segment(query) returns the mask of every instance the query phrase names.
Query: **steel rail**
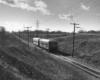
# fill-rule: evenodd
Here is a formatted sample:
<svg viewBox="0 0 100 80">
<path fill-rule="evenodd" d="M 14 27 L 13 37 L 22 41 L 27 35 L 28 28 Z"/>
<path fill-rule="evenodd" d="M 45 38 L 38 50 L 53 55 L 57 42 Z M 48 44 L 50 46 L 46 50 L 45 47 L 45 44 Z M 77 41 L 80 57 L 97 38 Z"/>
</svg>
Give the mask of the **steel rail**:
<svg viewBox="0 0 100 80">
<path fill-rule="evenodd" d="M 49 54 L 60 59 L 67 62 L 68 63 L 82 70 L 95 77 L 100 79 L 100 72 L 95 70 L 92 68 L 82 64 L 73 60 L 61 55 L 57 55 L 52 53 Z M 27 44 L 28 43 L 24 40 L 21 41 Z M 16 38 L 18 38 L 17 36 Z M 32 44 L 31 46 L 33 46 Z M 30 41 L 30 43 L 31 43 L 31 42 Z M 39 49 L 40 49 L 40 48 L 39 47 Z"/>
<path fill-rule="evenodd" d="M 72 65 L 82 70 L 95 77 L 100 79 L 100 72 L 95 70 L 92 68 L 87 66 L 75 61 L 70 59 L 66 57 L 53 54 L 50 55 L 52 55 L 63 60 Z"/>
</svg>

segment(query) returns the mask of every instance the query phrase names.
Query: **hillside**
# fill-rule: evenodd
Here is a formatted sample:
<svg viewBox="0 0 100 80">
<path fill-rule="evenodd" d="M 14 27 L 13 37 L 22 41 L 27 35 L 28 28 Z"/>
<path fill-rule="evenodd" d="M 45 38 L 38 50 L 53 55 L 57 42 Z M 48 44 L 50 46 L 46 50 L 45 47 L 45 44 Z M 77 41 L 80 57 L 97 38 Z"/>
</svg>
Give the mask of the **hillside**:
<svg viewBox="0 0 100 80">
<path fill-rule="evenodd" d="M 79 34 L 76 34 L 75 37 L 75 48 L 74 57 L 76 57 L 80 59 L 84 59 L 86 62 L 91 63 L 97 66 L 100 66 L 100 35 L 98 34 L 83 33 Z M 73 35 L 69 35 L 71 36 L 63 37 L 57 39 L 59 43 L 59 46 L 60 50 L 65 51 L 67 53 L 71 54 L 72 53 L 73 45 Z"/>
<path fill-rule="evenodd" d="M 94 78 L 90 76 L 91 75 L 85 73 L 81 70 L 76 68 L 69 64 L 68 64 L 61 60 L 59 60 L 51 56 L 50 55 L 48 52 L 43 52 L 42 50 L 38 50 L 38 49 L 34 47 L 28 48 L 26 44 L 23 43 L 12 35 L 7 33 L 5 39 L 5 45 L 1 45 L 0 43 L 0 80 L 9 80 L 7 79 L 12 80 L 94 80 Z"/>
<path fill-rule="evenodd" d="M 13 34 L 17 36 L 26 40 L 28 40 L 28 37 L 31 42 L 33 38 L 34 37 L 47 38 L 55 38 L 63 36 L 69 35 L 70 33 L 58 31 L 50 31 L 52 32 L 47 31 L 49 32 L 40 30 L 38 31 L 24 31 L 16 32 L 12 32 Z"/>
</svg>

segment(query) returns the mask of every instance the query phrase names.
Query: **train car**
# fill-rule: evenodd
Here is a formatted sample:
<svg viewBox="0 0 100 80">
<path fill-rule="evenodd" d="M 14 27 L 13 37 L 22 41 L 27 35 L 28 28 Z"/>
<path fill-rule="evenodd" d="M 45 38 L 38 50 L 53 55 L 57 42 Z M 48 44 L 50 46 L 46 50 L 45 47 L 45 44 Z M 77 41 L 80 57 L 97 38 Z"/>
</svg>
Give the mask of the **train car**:
<svg viewBox="0 0 100 80">
<path fill-rule="evenodd" d="M 45 49 L 49 51 L 49 52 L 53 52 L 57 51 L 58 46 L 57 41 L 48 39 L 40 39 L 39 41 L 39 45 L 40 47 Z"/>
<path fill-rule="evenodd" d="M 39 42 L 40 38 L 33 38 L 33 43 L 34 45 L 39 46 Z"/>
</svg>

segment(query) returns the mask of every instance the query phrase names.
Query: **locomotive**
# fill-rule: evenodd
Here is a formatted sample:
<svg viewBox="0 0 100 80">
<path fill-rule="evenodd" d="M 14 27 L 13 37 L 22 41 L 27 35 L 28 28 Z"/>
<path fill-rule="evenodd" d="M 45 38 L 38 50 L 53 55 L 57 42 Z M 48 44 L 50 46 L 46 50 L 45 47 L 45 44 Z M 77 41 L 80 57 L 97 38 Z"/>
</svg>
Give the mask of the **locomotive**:
<svg viewBox="0 0 100 80">
<path fill-rule="evenodd" d="M 47 39 L 37 38 L 33 38 L 33 44 L 48 51 L 50 52 L 54 52 L 57 51 L 58 47 L 58 44 L 56 40 L 51 39 Z"/>
</svg>

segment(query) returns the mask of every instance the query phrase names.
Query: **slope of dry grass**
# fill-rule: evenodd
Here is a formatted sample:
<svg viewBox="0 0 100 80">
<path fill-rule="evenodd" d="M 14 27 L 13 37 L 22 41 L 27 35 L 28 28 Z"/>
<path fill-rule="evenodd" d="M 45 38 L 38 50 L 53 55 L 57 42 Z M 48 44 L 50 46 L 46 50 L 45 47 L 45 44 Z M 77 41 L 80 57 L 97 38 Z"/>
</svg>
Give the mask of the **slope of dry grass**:
<svg viewBox="0 0 100 80">
<path fill-rule="evenodd" d="M 88 74 L 84 73 L 83 71 L 76 68 L 71 65 L 66 63 L 66 62 L 56 59 L 51 56 L 50 56 L 48 52 L 43 52 L 42 50 L 36 49 L 38 48 L 33 47 L 29 49 L 28 49 L 26 44 L 25 46 L 25 44 L 18 40 L 14 37 L 10 35 L 8 35 L 7 39 L 6 37 L 6 42 L 5 46 L 2 47 L 1 45 L 0 50 L 0 62 L 1 62 L 0 66 L 3 66 L 1 67 L 0 68 L 1 69 L 3 69 L 2 72 L 4 76 L 2 78 L 0 75 L 0 79 L 5 80 L 9 80 L 7 79 L 13 80 L 11 79 L 16 80 L 93 80 L 95 79 Z M 6 72 L 8 73 L 5 73 Z M 7 75 L 8 74 L 10 75 Z"/>
<path fill-rule="evenodd" d="M 74 56 L 76 56 L 77 57 L 85 60 L 96 65 L 100 66 L 100 35 L 96 34 L 92 34 L 86 33 L 88 34 L 76 34 L 75 39 L 75 51 Z M 73 36 L 71 35 L 69 36 L 56 39 L 58 40 L 59 43 L 60 41 L 59 47 L 60 49 L 66 52 L 71 54 L 72 53 L 73 45 Z"/>
</svg>

